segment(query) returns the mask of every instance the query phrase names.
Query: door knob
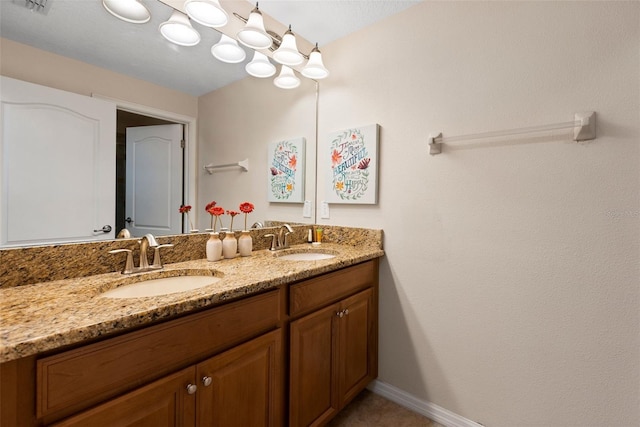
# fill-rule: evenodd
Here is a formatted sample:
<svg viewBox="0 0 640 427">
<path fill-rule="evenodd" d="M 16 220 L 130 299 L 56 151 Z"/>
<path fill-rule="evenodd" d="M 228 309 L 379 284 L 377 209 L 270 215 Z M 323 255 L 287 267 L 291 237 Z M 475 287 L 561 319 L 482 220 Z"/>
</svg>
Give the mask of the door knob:
<svg viewBox="0 0 640 427">
<path fill-rule="evenodd" d="M 134 221 L 130 218 L 132 217 L 127 217 L 125 220 L 125 222 L 129 223 L 129 224 L 133 222 Z"/>
<path fill-rule="evenodd" d="M 110 225 L 106 225 L 101 228 L 101 229 L 96 230 L 92 230 L 97 233 L 98 232 L 102 232 L 107 233 L 111 232 L 112 228 Z"/>
</svg>

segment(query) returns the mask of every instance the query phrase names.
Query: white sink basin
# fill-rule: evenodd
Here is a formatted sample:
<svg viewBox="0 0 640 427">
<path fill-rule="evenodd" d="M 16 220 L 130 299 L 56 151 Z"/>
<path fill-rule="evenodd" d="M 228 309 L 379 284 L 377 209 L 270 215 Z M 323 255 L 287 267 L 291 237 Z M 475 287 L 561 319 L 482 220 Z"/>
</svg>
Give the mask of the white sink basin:
<svg viewBox="0 0 640 427">
<path fill-rule="evenodd" d="M 303 252 L 299 253 L 294 253 L 278 256 L 278 259 L 284 260 L 301 261 L 309 261 L 329 259 L 335 257 L 335 255 L 327 253 L 313 252 Z"/>
<path fill-rule="evenodd" d="M 179 276 L 147 280 L 131 284 L 121 286 L 104 292 L 99 296 L 111 298 L 133 298 L 159 296 L 192 290 L 207 286 L 222 280 L 220 278 L 211 276 L 188 276 Z"/>
</svg>

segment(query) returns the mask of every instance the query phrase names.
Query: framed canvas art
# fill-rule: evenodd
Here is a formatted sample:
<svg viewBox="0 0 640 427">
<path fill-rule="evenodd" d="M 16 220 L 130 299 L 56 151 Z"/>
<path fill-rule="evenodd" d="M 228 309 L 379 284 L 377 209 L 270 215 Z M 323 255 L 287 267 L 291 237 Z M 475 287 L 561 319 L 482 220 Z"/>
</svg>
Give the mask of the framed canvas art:
<svg viewBox="0 0 640 427">
<path fill-rule="evenodd" d="M 325 174 L 326 192 L 326 201 L 330 203 L 377 204 L 377 198 L 378 160 L 377 156 L 379 144 L 379 124 L 375 124 L 367 126 L 352 128 L 332 133 L 328 135 L 323 158 L 327 159 L 324 170 L 329 172 Z"/>
<path fill-rule="evenodd" d="M 305 139 L 304 137 L 277 142 L 268 144 L 268 191 L 267 200 L 270 202 L 279 202 L 300 203 L 304 203 Z"/>
</svg>

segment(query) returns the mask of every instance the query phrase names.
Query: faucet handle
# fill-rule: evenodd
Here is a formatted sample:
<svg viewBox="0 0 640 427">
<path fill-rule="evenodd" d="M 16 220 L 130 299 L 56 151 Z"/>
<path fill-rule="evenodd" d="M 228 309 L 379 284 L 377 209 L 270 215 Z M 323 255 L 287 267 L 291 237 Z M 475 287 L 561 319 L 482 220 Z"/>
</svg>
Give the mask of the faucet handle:
<svg viewBox="0 0 640 427">
<path fill-rule="evenodd" d="M 154 255 L 152 267 L 150 268 L 159 269 L 163 267 L 160 256 L 160 249 L 163 248 L 169 248 L 175 246 L 172 244 L 160 244 L 162 245 L 155 246 L 154 249 Z"/>
<path fill-rule="evenodd" d="M 272 234 L 267 234 L 262 237 L 267 238 L 271 238 L 270 250 L 273 251 L 275 251 L 277 247 L 276 235 L 271 233 Z"/>
<path fill-rule="evenodd" d="M 132 250 L 128 249 L 117 249 L 109 251 L 110 254 L 114 254 L 126 252 L 127 254 L 125 265 L 122 271 L 122 274 L 129 274 L 133 273 L 134 269 L 132 253 Z"/>
</svg>

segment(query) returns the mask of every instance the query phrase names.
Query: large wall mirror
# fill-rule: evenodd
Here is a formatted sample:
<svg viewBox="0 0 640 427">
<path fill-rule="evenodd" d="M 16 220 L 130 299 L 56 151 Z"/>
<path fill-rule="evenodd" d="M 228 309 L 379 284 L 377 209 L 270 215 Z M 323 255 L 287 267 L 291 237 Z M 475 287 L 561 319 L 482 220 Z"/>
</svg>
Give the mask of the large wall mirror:
<svg viewBox="0 0 640 427">
<path fill-rule="evenodd" d="M 209 219 L 203 210 L 206 203 L 213 198 L 226 208 L 237 210 L 237 203 L 248 199 L 257 206 L 249 221 L 281 220 L 291 222 L 315 222 L 315 212 L 309 217 L 303 217 L 302 204 L 268 203 L 266 199 L 266 144 L 275 140 L 299 137 L 306 137 L 306 162 L 305 199 L 315 200 L 315 139 L 317 88 L 314 81 L 306 81 L 294 92 L 284 93 L 268 80 L 263 81 L 247 77 L 243 65 L 251 59 L 252 51 L 247 48 L 247 59 L 241 64 L 220 63 L 211 56 L 210 49 L 220 38 L 219 32 L 191 22 L 202 38 L 198 46 L 186 48 L 174 46 L 161 38 L 157 26 L 169 18 L 174 10 L 165 3 L 155 0 L 142 0 L 153 16 L 148 23 L 140 25 L 120 21 L 107 13 L 100 2 L 80 2 L 72 0 L 50 0 L 44 10 L 30 10 L 28 0 L 0 1 L 0 37 L 7 42 L 16 42 L 72 59 L 65 66 L 76 60 L 94 65 L 111 72 L 125 74 L 167 88 L 161 109 L 177 112 L 181 116 L 193 116 L 198 118 L 198 143 L 191 147 L 192 170 L 188 170 L 182 201 L 196 205 L 199 211 L 194 216 L 197 228 L 205 230 Z M 127 101 L 132 104 L 148 105 L 156 100 L 151 90 L 139 87 L 111 89 L 109 85 L 119 83 L 99 80 L 102 76 L 83 76 L 78 82 L 62 83 L 65 71 L 43 57 L 39 65 L 43 70 L 24 79 L 36 83 L 86 94 L 99 94 L 121 99 L 131 93 Z M 118 139 L 121 147 L 125 127 L 171 124 L 163 118 L 119 109 L 118 114 Z M 247 157 L 251 158 L 251 169 L 247 174 L 235 169 L 210 176 L 201 167 L 208 163 L 223 163 L 240 160 Z M 3 76 L 8 69 L 14 73 L 13 78 L 20 79 L 15 70 L 28 66 L 21 63 L 20 45 L 12 44 L 11 49 L 2 49 L 2 62 L 9 65 L 0 69 Z M 127 216 L 121 203 L 115 208 L 114 232 L 124 227 Z M 117 193 L 124 191 L 123 173 L 118 171 Z M 246 16 L 253 5 L 248 2 L 233 2 L 243 9 Z M 176 89 L 175 107 L 165 98 L 171 98 L 171 88 Z M 261 111 L 268 113 L 260 118 L 255 114 Z M 188 165 L 190 160 L 186 157 L 183 162 Z"/>
</svg>

